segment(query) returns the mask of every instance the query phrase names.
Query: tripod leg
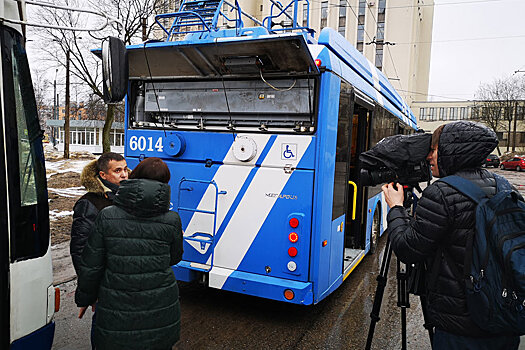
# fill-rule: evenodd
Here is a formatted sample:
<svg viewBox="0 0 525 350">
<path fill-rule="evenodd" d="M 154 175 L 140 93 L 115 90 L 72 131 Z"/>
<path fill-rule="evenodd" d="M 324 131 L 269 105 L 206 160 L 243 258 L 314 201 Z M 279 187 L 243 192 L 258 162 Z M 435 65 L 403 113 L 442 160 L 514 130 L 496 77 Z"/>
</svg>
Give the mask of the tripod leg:
<svg viewBox="0 0 525 350">
<path fill-rule="evenodd" d="M 406 317 L 406 309 L 407 308 L 403 307 L 401 309 L 401 313 L 402 333 L 402 350 L 406 350 L 407 348 L 407 336 Z"/>
<path fill-rule="evenodd" d="M 397 260 L 397 276 L 398 298 L 397 306 L 401 308 L 401 331 L 402 349 L 405 350 L 407 349 L 407 338 L 406 315 L 406 309 L 410 307 L 409 297 L 408 276 L 408 269 L 407 265 Z"/>
<path fill-rule="evenodd" d="M 370 314 L 371 321 L 366 344 L 365 349 L 370 350 L 373 336 L 375 329 L 376 324 L 380 319 L 379 315 L 385 287 L 387 282 L 387 276 L 392 253 L 392 251 L 389 239 L 387 239 L 384 256 L 382 261 L 380 273 L 377 278 L 378 283 L 374 299 L 372 310 Z"/>
</svg>

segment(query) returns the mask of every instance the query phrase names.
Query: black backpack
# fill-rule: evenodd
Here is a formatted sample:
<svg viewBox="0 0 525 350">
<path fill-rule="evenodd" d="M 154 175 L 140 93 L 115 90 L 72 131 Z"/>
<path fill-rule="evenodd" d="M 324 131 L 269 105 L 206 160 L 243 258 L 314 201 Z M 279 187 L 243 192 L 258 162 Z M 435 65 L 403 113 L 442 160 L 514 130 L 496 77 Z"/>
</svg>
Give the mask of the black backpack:
<svg viewBox="0 0 525 350">
<path fill-rule="evenodd" d="M 449 264 L 456 278 L 465 282 L 467 305 L 471 319 L 482 329 L 495 334 L 502 334 L 525 335 L 525 203 L 521 197 L 503 177 L 494 174 L 497 188 L 497 192 L 490 200 L 480 187 L 468 180 L 454 175 L 439 180 L 448 184 L 477 203 L 476 214 L 476 232 L 467 237 L 467 246 L 463 273 L 456 268 L 454 264 Z M 445 258 L 451 262 L 450 258 L 445 252 Z"/>
</svg>

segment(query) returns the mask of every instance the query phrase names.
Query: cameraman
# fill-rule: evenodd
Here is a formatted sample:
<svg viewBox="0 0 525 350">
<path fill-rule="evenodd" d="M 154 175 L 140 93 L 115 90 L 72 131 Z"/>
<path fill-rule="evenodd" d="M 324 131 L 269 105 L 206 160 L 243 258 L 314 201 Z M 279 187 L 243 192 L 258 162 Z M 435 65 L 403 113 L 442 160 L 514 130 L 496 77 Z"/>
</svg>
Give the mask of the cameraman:
<svg viewBox="0 0 525 350">
<path fill-rule="evenodd" d="M 387 217 L 389 234 L 393 250 L 399 259 L 406 263 L 425 262 L 427 267 L 426 276 L 428 320 L 435 329 L 433 348 L 439 350 L 469 349 L 505 350 L 518 349 L 520 337 L 489 334 L 482 330 L 470 319 L 466 304 L 464 282 L 457 279 L 452 271 L 450 264 L 454 264 L 456 269 L 463 271 L 467 235 L 475 230 L 475 213 L 476 203 L 444 182 L 437 181 L 426 188 L 418 202 L 414 217 L 410 217 L 403 205 L 403 187 L 398 184 L 396 190 L 392 184 L 387 184 L 382 187 L 387 204 L 391 207 Z M 431 150 L 427 157 L 434 177 L 443 177 L 454 174 L 472 181 L 481 187 L 487 195 L 492 196 L 496 193 L 495 180 L 489 171 L 481 168 L 482 162 L 497 145 L 498 141 L 495 132 L 480 123 L 461 121 L 440 126 L 432 135 Z M 443 251 L 447 252 L 448 260 L 443 257 Z"/>
</svg>

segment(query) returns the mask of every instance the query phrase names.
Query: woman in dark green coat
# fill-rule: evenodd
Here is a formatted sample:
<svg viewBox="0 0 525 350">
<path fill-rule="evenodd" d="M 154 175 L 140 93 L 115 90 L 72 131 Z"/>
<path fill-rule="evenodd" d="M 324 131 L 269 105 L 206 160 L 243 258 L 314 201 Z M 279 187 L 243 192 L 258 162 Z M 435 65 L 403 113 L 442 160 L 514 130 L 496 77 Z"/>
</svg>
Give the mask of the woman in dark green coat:
<svg viewBox="0 0 525 350">
<path fill-rule="evenodd" d="M 163 350 L 170 349 L 178 341 L 180 334 L 180 309 L 177 283 L 171 267 L 182 259 L 182 232 L 180 218 L 176 212 L 170 211 L 170 187 L 168 183 L 171 174 L 166 164 L 160 158 L 147 158 L 140 163 L 129 176 L 129 180 L 122 181 L 113 205 L 102 210 L 98 215 L 81 258 L 79 279 L 75 299 L 83 314 L 85 308 L 96 303 L 96 322 L 94 337 L 97 350 L 112 349 L 156 349 Z"/>
</svg>

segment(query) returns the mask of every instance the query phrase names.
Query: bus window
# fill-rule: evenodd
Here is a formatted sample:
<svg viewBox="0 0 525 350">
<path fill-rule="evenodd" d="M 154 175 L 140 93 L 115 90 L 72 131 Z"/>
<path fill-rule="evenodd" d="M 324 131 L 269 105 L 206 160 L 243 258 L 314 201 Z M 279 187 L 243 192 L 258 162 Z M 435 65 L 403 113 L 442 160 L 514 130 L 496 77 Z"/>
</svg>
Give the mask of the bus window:
<svg viewBox="0 0 525 350">
<path fill-rule="evenodd" d="M 161 81 L 153 83 L 132 80 L 130 94 L 130 128 L 161 128 L 194 131 L 238 131 L 265 132 L 269 131 L 295 133 L 312 133 L 315 129 L 314 110 L 315 80 L 307 78 L 281 79 L 263 80 L 193 81 Z"/>
<path fill-rule="evenodd" d="M 349 84 L 342 82 L 341 87 L 339 106 L 336 151 L 333 198 L 332 221 L 345 214 L 345 203 L 347 199 L 348 163 L 350 150 L 351 126 L 352 105 L 351 100 L 351 88 Z"/>
<path fill-rule="evenodd" d="M 41 143 L 42 132 L 40 128 L 28 63 L 21 37 L 11 30 L 7 29 L 3 32 L 2 39 L 3 50 L 9 59 L 3 59 L 5 109 L 16 113 L 5 113 L 5 124 L 6 130 L 16 130 L 16 133 L 5 133 L 9 195 L 9 206 L 11 229 L 11 260 L 15 261 L 42 256 L 46 253 L 49 243 L 49 233 L 48 210 L 43 150 Z"/>
<path fill-rule="evenodd" d="M 24 107 L 21 88 L 19 84 L 20 78 L 18 63 L 14 56 L 14 52 L 12 52 L 13 58 L 14 91 L 16 106 L 16 120 L 18 136 L 19 160 L 20 182 L 20 206 L 27 206 L 37 204 L 37 198 L 36 185 L 34 173 L 33 161 L 26 120 L 26 111 Z"/>
</svg>

